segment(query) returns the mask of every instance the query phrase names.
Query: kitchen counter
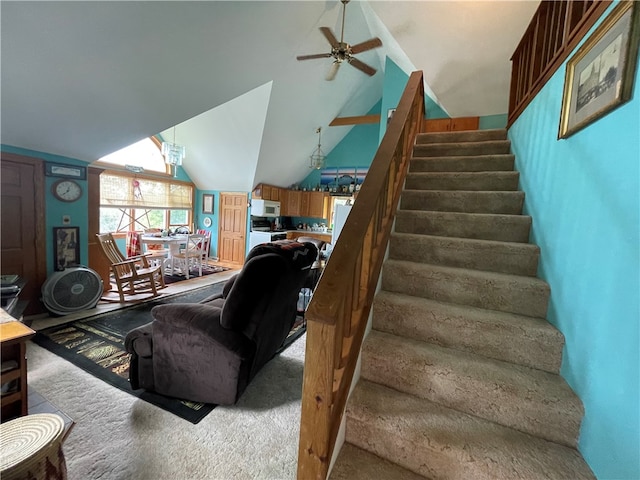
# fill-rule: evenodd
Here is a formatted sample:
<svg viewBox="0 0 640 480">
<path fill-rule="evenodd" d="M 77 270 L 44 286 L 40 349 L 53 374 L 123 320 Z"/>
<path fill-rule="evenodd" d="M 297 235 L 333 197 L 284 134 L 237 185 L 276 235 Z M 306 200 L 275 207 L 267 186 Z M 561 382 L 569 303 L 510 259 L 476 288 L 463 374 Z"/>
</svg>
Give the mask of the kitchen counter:
<svg viewBox="0 0 640 480">
<path fill-rule="evenodd" d="M 327 233 L 322 232 L 306 230 L 286 230 L 287 235 L 287 239 L 295 239 L 302 236 L 306 236 L 314 238 L 317 238 L 326 242 L 331 242 L 332 238 L 332 232 L 325 232 Z"/>
</svg>

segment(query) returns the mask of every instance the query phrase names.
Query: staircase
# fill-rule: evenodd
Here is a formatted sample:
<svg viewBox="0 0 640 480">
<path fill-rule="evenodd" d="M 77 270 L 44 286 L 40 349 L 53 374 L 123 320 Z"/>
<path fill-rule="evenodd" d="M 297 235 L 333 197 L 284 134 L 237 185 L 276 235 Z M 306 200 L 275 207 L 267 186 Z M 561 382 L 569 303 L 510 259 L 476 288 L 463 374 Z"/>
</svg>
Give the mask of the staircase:
<svg viewBox="0 0 640 480">
<path fill-rule="evenodd" d="M 524 193 L 517 190 L 518 179 L 505 130 L 476 131 L 422 134 L 418 136 L 389 247 L 391 252 L 383 267 L 382 287 L 373 304 L 373 328 L 363 344 L 361 379 L 351 395 L 346 411 L 346 442 L 331 473 L 331 479 L 566 479 L 595 478 L 576 448 L 583 411 L 581 402 L 559 375 L 564 338 L 545 318 L 551 289 L 536 276 L 540 248 L 528 243 L 531 218 L 522 214 Z"/>
</svg>

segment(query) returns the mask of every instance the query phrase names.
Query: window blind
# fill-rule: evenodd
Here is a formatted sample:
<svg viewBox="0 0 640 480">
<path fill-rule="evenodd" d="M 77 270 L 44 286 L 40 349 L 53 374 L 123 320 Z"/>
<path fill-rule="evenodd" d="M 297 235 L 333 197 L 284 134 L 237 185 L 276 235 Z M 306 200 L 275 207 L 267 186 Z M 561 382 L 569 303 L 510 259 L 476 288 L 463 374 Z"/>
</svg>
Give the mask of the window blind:
<svg viewBox="0 0 640 480">
<path fill-rule="evenodd" d="M 146 178 L 134 178 L 130 176 L 104 172 L 100 176 L 100 207 L 161 209 L 193 209 L 193 187 L 189 184 Z"/>
</svg>

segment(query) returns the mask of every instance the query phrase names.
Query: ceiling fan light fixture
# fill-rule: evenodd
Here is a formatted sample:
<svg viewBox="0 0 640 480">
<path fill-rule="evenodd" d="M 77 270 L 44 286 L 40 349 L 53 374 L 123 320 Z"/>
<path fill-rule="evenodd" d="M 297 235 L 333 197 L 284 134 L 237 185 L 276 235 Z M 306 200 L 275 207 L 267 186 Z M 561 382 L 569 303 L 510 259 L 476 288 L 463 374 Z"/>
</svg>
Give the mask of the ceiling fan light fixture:
<svg viewBox="0 0 640 480">
<path fill-rule="evenodd" d="M 307 60 L 333 57 L 334 61 L 330 72 L 325 79 L 329 81 L 334 79 L 337 72 L 337 67 L 340 63 L 345 61 L 355 68 L 361 71 L 367 75 L 372 76 L 376 73 L 376 69 L 357 59 L 353 55 L 357 53 L 361 53 L 382 46 L 382 41 L 377 37 L 375 37 L 360 43 L 352 45 L 344 41 L 344 34 L 346 5 L 351 0 L 341 0 L 343 5 L 342 14 L 342 20 L 340 40 L 338 40 L 329 27 L 320 27 L 319 29 L 329 43 L 331 47 L 330 53 L 324 54 L 317 54 L 296 56 L 297 60 Z"/>
<path fill-rule="evenodd" d="M 309 158 L 310 160 L 309 168 L 321 170 L 324 166 L 326 157 L 324 153 L 321 148 L 321 127 L 317 127 L 319 128 L 315 131 L 318 133 L 318 144 L 316 149 L 312 153 Z"/>
</svg>

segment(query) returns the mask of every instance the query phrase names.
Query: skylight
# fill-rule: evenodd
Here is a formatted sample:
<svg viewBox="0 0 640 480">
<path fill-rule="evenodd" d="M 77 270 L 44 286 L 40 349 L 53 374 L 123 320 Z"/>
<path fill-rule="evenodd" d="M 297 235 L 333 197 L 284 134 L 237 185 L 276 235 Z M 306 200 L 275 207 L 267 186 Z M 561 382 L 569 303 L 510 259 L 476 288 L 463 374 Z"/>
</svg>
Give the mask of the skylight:
<svg viewBox="0 0 640 480">
<path fill-rule="evenodd" d="M 124 167 L 128 166 L 141 167 L 146 171 L 152 171 L 162 173 L 167 173 L 166 166 L 158 144 L 150 138 L 146 138 L 138 142 L 110 154 L 99 159 L 100 162 L 108 163 Z"/>
</svg>

